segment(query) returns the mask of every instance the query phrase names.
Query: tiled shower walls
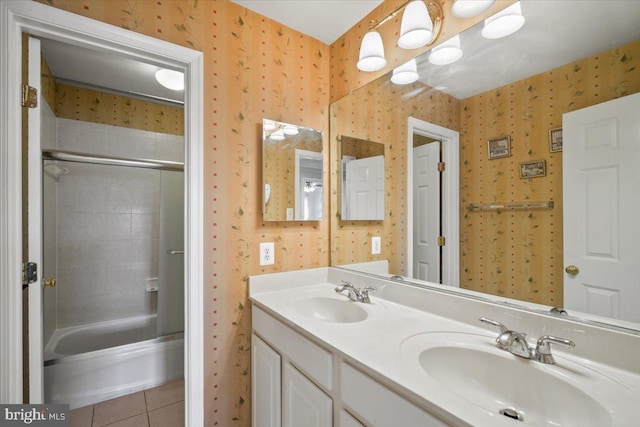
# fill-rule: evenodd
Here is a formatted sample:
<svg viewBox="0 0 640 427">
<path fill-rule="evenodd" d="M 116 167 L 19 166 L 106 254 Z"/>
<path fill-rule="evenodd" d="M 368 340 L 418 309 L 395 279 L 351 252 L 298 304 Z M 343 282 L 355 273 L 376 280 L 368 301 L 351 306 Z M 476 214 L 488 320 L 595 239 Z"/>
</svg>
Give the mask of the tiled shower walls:
<svg viewBox="0 0 640 427">
<path fill-rule="evenodd" d="M 127 167 L 58 162 L 58 166 L 66 168 L 70 171 L 58 179 L 57 190 L 57 328 L 61 328 L 152 313 L 156 313 L 156 293 L 145 291 L 145 279 L 158 278 L 158 256 L 160 189 L 160 171 Z M 130 158 L 142 158 L 183 161 L 184 137 L 65 119 L 57 119 L 58 149 L 63 150 Z"/>
</svg>

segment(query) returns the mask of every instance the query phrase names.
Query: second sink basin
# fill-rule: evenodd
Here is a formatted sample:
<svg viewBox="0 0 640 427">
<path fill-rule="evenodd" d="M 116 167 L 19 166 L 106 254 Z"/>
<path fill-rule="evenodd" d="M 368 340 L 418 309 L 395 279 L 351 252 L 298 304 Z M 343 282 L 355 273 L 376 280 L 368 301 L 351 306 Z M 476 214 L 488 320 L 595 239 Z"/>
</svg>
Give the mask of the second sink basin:
<svg viewBox="0 0 640 427">
<path fill-rule="evenodd" d="M 629 398 L 628 404 L 638 398 L 633 393 L 609 378 L 579 364 L 562 360 L 556 365 L 548 365 L 515 356 L 494 346 L 495 338 L 472 334 L 436 332 L 412 336 L 402 343 L 401 352 L 408 357 L 437 384 L 457 396 L 483 409 L 497 418 L 517 419 L 527 425 L 546 426 L 586 426 L 602 427 L 614 425 L 628 425 L 623 421 L 628 415 L 628 407 L 623 401 L 611 402 L 607 395 L 614 391 L 617 396 L 625 396 Z"/>
<path fill-rule="evenodd" d="M 363 321 L 367 318 L 368 313 L 356 303 L 347 300 L 325 297 L 307 297 L 295 301 L 294 305 L 295 309 L 299 314 L 319 320 L 338 323 L 350 323 Z"/>
</svg>

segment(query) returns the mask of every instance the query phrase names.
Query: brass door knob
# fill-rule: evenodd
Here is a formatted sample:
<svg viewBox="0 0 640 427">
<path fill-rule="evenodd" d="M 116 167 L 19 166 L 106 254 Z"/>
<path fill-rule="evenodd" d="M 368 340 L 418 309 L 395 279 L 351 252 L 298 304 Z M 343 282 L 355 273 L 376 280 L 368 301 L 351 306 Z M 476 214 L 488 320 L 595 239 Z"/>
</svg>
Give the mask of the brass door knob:
<svg viewBox="0 0 640 427">
<path fill-rule="evenodd" d="M 578 267 L 574 265 L 570 265 L 565 268 L 566 273 L 572 276 L 576 276 L 580 271 Z"/>
<path fill-rule="evenodd" d="M 42 281 L 42 285 L 43 287 L 47 286 L 54 287 L 56 286 L 56 280 L 55 278 L 51 278 L 51 279 L 44 280 Z"/>
</svg>

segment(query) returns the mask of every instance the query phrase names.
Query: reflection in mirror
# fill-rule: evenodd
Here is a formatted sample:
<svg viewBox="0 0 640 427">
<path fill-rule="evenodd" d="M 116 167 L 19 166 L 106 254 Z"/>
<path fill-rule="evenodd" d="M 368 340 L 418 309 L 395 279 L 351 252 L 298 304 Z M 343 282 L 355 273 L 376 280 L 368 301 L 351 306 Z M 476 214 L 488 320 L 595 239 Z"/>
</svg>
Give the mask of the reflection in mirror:
<svg viewBox="0 0 640 427">
<path fill-rule="evenodd" d="M 262 169 L 263 177 L 263 221 L 322 220 L 323 208 L 323 166 L 322 147 L 323 139 L 321 131 L 272 120 L 263 119 L 263 165 Z"/>
<path fill-rule="evenodd" d="M 417 58 L 421 80 L 408 86 L 394 86 L 386 75 L 331 105 L 332 135 L 346 134 L 361 138 L 394 141 L 394 147 L 386 153 L 388 211 L 395 212 L 393 223 L 382 227 L 383 252 L 379 257 L 346 246 L 347 233 L 332 226 L 332 265 L 340 265 L 388 259 L 390 274 L 409 275 L 408 260 L 414 255 L 407 238 L 408 204 L 404 190 L 413 171 L 408 171 L 408 119 L 412 117 L 460 132 L 459 206 L 460 230 L 459 292 L 469 295 L 491 294 L 491 301 L 523 301 L 527 307 L 565 306 L 570 315 L 640 331 L 640 287 L 635 279 L 623 279 L 609 268 L 637 258 L 640 253 L 637 243 L 628 246 L 612 231 L 621 230 L 634 242 L 640 241 L 640 228 L 632 222 L 622 224 L 637 209 L 625 202 L 637 196 L 615 198 L 623 188 L 611 186 L 638 180 L 637 173 L 620 169 L 615 180 L 608 169 L 597 166 L 598 173 L 586 173 L 573 166 L 589 147 L 597 160 L 613 154 L 615 146 L 624 146 L 625 130 L 610 127 L 627 119 L 617 113 L 639 108 L 616 105 L 633 101 L 633 94 L 640 92 L 640 3 L 599 1 L 581 2 L 554 2 L 529 0 L 521 3 L 526 22 L 518 32 L 504 39 L 488 40 L 480 37 L 482 23 L 462 34 L 460 40 L 464 55 L 459 62 L 439 67 L 428 63 L 428 52 Z M 509 136 L 510 156 L 498 157 L 490 155 L 487 141 Z M 375 227 L 349 228 L 349 240 L 366 240 Z M 640 144 L 636 139 L 622 157 L 636 158 Z M 604 218 L 604 223 L 593 228 L 582 219 Z M 574 186 L 591 191 L 569 202 L 568 196 L 577 195 Z M 359 107 L 365 103 L 379 106 L 374 113 Z M 590 141 L 582 141 L 573 135 L 584 134 L 590 128 Z M 331 170 L 332 189 L 338 189 L 337 173 Z M 577 241 L 571 235 L 576 227 L 585 240 Z M 604 139 L 606 135 L 620 135 L 617 142 Z M 593 258 L 601 258 L 600 264 L 586 267 Z M 630 266 L 635 277 L 640 276 L 639 266 Z M 481 210 L 466 209 L 468 205 L 487 206 Z M 612 122 L 602 121 L 613 114 L 618 118 Z M 607 23 L 595 31 L 594 22 Z M 597 111 L 593 106 L 608 108 L 606 113 Z M 542 202 L 543 208 L 532 207 L 532 202 Z M 573 118 L 585 114 L 593 119 Z M 590 276 L 589 270 L 604 277 Z"/>
<path fill-rule="evenodd" d="M 384 220 L 384 183 L 385 179 L 384 158 L 384 144 L 363 140 L 343 135 L 340 138 L 340 153 L 339 157 L 340 161 L 341 187 L 340 186 L 341 220 Z"/>
</svg>

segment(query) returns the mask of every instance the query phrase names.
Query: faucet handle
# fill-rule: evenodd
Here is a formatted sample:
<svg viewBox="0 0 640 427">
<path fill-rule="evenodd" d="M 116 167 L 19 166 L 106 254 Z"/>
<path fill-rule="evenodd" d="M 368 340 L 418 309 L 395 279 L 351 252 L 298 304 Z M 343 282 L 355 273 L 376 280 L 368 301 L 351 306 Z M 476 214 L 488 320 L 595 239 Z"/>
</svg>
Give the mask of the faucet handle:
<svg viewBox="0 0 640 427">
<path fill-rule="evenodd" d="M 573 341 L 548 335 L 545 335 L 538 339 L 535 351 L 535 356 L 537 361 L 548 364 L 555 364 L 555 361 L 551 352 L 550 343 L 563 345 L 569 347 L 575 347 L 575 343 Z"/>
<path fill-rule="evenodd" d="M 502 334 L 510 330 L 509 329 L 503 324 L 499 322 L 483 317 L 482 317 L 478 320 L 480 321 L 487 324 L 500 328 Z"/>
</svg>

